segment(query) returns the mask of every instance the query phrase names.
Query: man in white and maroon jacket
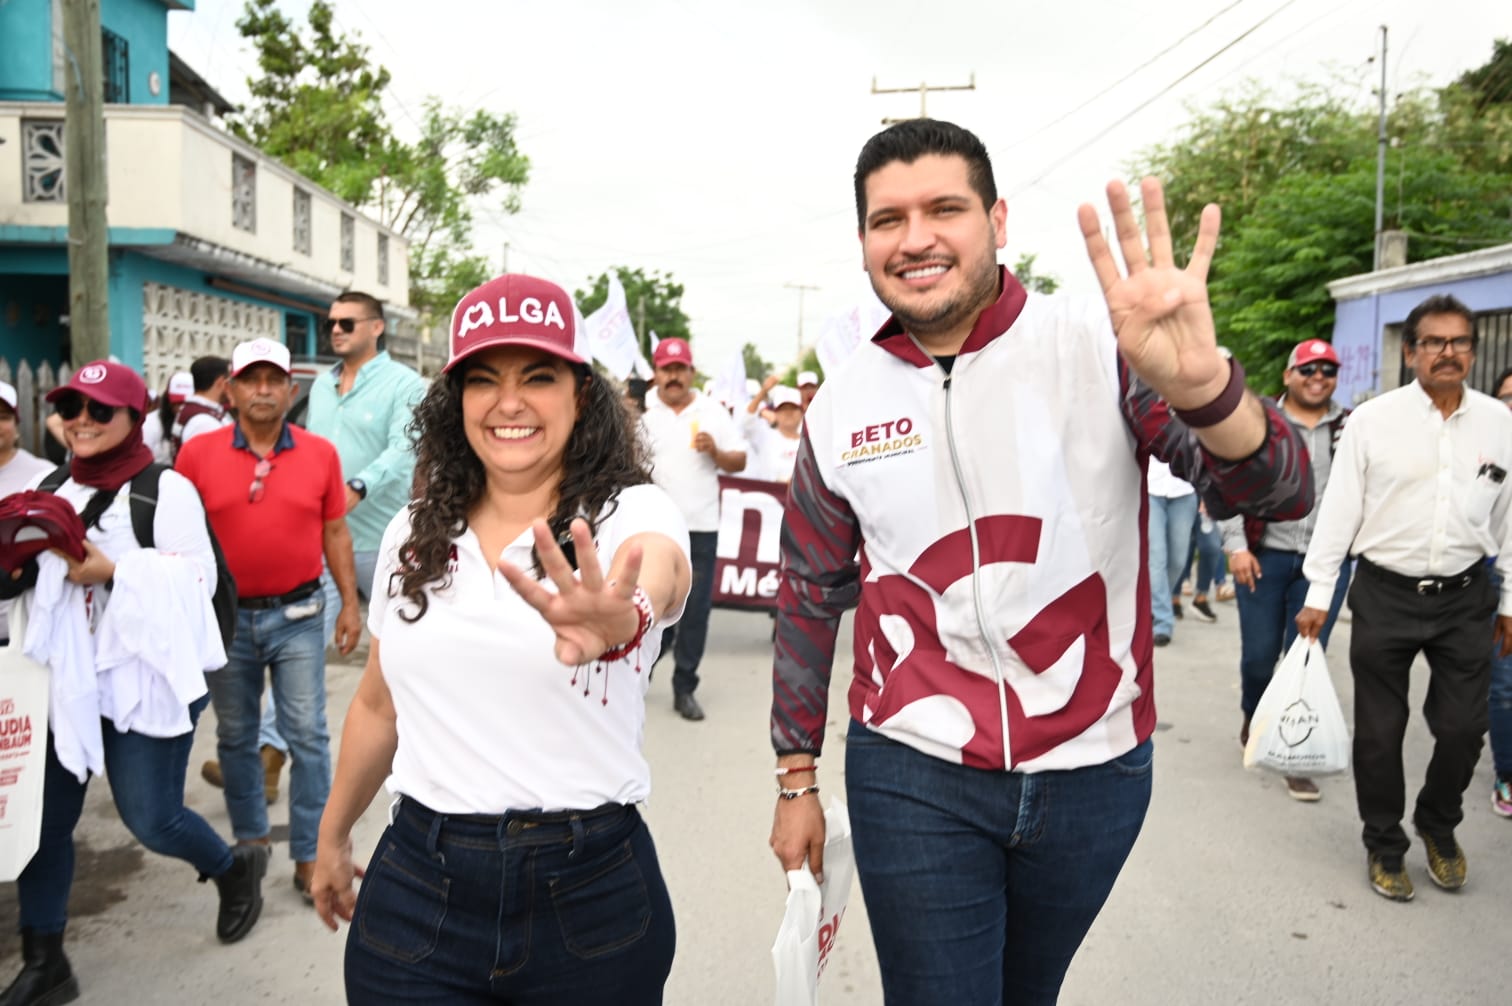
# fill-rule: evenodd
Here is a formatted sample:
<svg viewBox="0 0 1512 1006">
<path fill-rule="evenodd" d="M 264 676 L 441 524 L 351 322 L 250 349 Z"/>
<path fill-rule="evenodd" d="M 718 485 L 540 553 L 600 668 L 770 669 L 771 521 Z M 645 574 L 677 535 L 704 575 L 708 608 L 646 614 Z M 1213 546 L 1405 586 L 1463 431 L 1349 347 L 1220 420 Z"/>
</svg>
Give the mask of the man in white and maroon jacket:
<svg viewBox="0 0 1512 1006">
<path fill-rule="evenodd" d="M 781 788 L 770 842 L 784 869 L 822 868 L 824 825 L 814 767 L 823 743 L 834 642 L 841 611 L 857 604 L 845 772 L 855 855 L 888 1003 L 1054 1002 L 1072 956 L 1105 900 L 1142 824 L 1150 796 L 1154 710 L 1144 482 L 1145 458 L 1155 455 L 1196 486 L 1217 518 L 1243 510 L 1284 518 L 1301 516 L 1313 498 L 1301 440 L 1276 409 L 1245 390 L 1242 369 L 1219 351 L 1204 282 L 1218 234 L 1218 209 L 1206 208 L 1189 267 L 1175 268 L 1159 182 L 1147 179 L 1142 189 L 1151 261 L 1123 185 L 1107 190 L 1128 275 L 1121 275 L 1090 205 L 1079 209 L 1080 223 L 1107 304 L 1031 295 L 994 260 L 1005 243 L 1006 205 L 997 196 L 985 147 L 974 135 L 950 123 L 916 119 L 873 136 L 859 157 L 855 180 L 864 265 L 893 318 L 824 384 L 807 413 L 785 518 L 771 725 Z"/>
</svg>

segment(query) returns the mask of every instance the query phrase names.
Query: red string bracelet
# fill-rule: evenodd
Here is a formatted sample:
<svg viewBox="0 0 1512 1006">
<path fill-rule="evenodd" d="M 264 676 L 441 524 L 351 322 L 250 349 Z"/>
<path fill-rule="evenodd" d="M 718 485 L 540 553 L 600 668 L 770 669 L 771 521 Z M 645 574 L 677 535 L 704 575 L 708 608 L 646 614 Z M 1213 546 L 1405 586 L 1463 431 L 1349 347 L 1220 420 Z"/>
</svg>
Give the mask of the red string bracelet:
<svg viewBox="0 0 1512 1006">
<path fill-rule="evenodd" d="M 654 611 L 649 597 L 643 589 L 637 586 L 632 594 L 631 601 L 636 607 L 639 617 L 637 629 L 631 639 L 621 645 L 607 649 L 601 653 L 597 659 L 601 663 L 612 662 L 623 658 L 636 650 L 652 627 L 654 620 Z"/>
</svg>

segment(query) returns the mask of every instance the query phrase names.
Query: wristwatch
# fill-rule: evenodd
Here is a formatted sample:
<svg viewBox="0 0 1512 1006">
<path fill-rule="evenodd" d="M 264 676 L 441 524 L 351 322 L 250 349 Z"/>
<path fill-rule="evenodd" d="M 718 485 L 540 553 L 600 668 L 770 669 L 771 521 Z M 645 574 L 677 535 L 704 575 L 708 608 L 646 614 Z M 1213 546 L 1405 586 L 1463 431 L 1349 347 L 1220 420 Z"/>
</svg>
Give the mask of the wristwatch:
<svg viewBox="0 0 1512 1006">
<path fill-rule="evenodd" d="M 356 493 L 360 499 L 365 499 L 367 492 L 367 486 L 363 480 L 357 478 L 353 478 L 346 481 L 346 486 Z"/>
</svg>

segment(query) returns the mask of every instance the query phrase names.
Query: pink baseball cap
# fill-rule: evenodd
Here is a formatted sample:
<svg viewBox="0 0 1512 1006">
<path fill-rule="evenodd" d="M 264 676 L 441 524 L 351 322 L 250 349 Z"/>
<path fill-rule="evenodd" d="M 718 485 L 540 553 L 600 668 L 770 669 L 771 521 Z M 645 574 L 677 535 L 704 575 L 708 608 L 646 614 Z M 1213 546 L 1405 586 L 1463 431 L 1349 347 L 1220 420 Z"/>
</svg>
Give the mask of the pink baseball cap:
<svg viewBox="0 0 1512 1006">
<path fill-rule="evenodd" d="M 693 367 L 693 360 L 689 344 L 685 340 L 678 338 L 666 338 L 659 341 L 653 356 L 654 366 L 661 367 L 673 364 L 682 364 L 689 367 Z"/>
<path fill-rule="evenodd" d="M 44 397 L 48 403 L 55 402 L 72 391 L 106 405 L 132 408 L 143 414 L 147 411 L 149 399 L 147 387 L 142 378 L 128 366 L 114 361 L 102 360 L 86 364 L 74 372 L 68 383 L 55 388 Z"/>
<path fill-rule="evenodd" d="M 586 364 L 590 354 L 581 340 L 572 300 L 560 286 L 547 280 L 523 274 L 505 274 L 489 281 L 471 291 L 460 300 L 451 314 L 449 360 L 442 372 L 449 372 L 461 361 L 480 350 L 501 346 L 524 346 L 538 349 L 577 364 Z"/>
<path fill-rule="evenodd" d="M 1289 357 L 1286 369 L 1292 369 L 1301 365 L 1320 360 L 1338 365 L 1340 361 L 1338 356 L 1331 344 L 1323 340 L 1317 339 L 1311 339 L 1298 344 L 1293 350 Z"/>
</svg>

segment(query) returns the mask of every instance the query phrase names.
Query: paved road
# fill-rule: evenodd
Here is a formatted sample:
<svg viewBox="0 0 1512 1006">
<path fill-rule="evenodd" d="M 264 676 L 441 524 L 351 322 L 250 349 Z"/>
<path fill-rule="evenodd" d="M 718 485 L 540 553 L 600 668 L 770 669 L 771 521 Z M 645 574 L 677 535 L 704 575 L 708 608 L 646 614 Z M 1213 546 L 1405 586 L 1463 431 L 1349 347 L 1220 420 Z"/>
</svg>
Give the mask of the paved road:
<svg viewBox="0 0 1512 1006">
<path fill-rule="evenodd" d="M 1068 1005 L 1257 1003 L 1305 1006 L 1505 1003 L 1512 895 L 1512 822 L 1495 817 L 1489 806 L 1490 762 L 1483 756 L 1459 836 L 1470 858 L 1470 884 L 1455 896 L 1430 886 L 1417 846 L 1407 860 L 1419 893 L 1412 905 L 1390 904 L 1368 890 L 1349 777 L 1323 780 L 1323 802 L 1307 806 L 1290 801 L 1278 780 L 1239 767 L 1235 612 L 1232 605 L 1219 605 L 1219 624 L 1182 623 L 1173 646 L 1158 652 L 1159 719 L 1154 800 L 1143 834 L 1108 903 L 1072 968 L 1061 1000 Z M 680 944 L 666 999 L 674 1006 L 771 1002 L 769 947 L 782 912 L 784 881 L 766 845 L 773 803 L 766 725 L 769 700 L 769 622 L 761 615 L 721 612 L 715 615 L 701 698 L 710 717 L 696 725 L 675 716 L 665 667 L 651 684 L 646 743 L 657 788 L 647 812 L 676 906 Z M 188 867 L 141 852 L 119 824 L 103 780 L 92 787 L 79 832 L 79 879 L 74 891 L 69 948 L 88 1003 L 322 1004 L 342 1002 L 341 961 L 344 937 L 327 934 L 291 887 L 286 844 L 278 847 L 263 919 L 246 941 L 228 948 L 214 941 L 214 885 L 197 885 Z M 821 991 L 825 1006 L 880 1003 L 877 971 L 858 889 Z M 206 714 L 191 760 L 189 802 L 229 834 L 221 795 L 198 780 L 198 765 L 213 754 L 213 714 Z M 822 764 L 827 794 L 838 790 L 846 670 L 835 679 L 830 752 Z M 346 662 L 329 669 L 333 733 L 337 731 L 361 665 Z M 1421 779 L 1430 741 L 1420 721 L 1413 722 L 1406 749 L 1409 778 Z M 355 836 L 359 849 L 371 848 L 381 828 L 382 811 L 375 805 Z M 7 978 L 18 965 L 15 936 L 0 935 L 0 969 Z M 1333 674 L 1348 712 L 1350 682 L 1340 655 Z M 13 886 L 0 885 L 0 919 L 14 919 Z M 1349 628 L 1345 623 L 1335 636 L 1334 653 L 1346 654 Z M 286 823 L 286 803 L 280 800 L 273 821 Z M 1422 668 L 1413 701 L 1422 705 Z"/>
</svg>

